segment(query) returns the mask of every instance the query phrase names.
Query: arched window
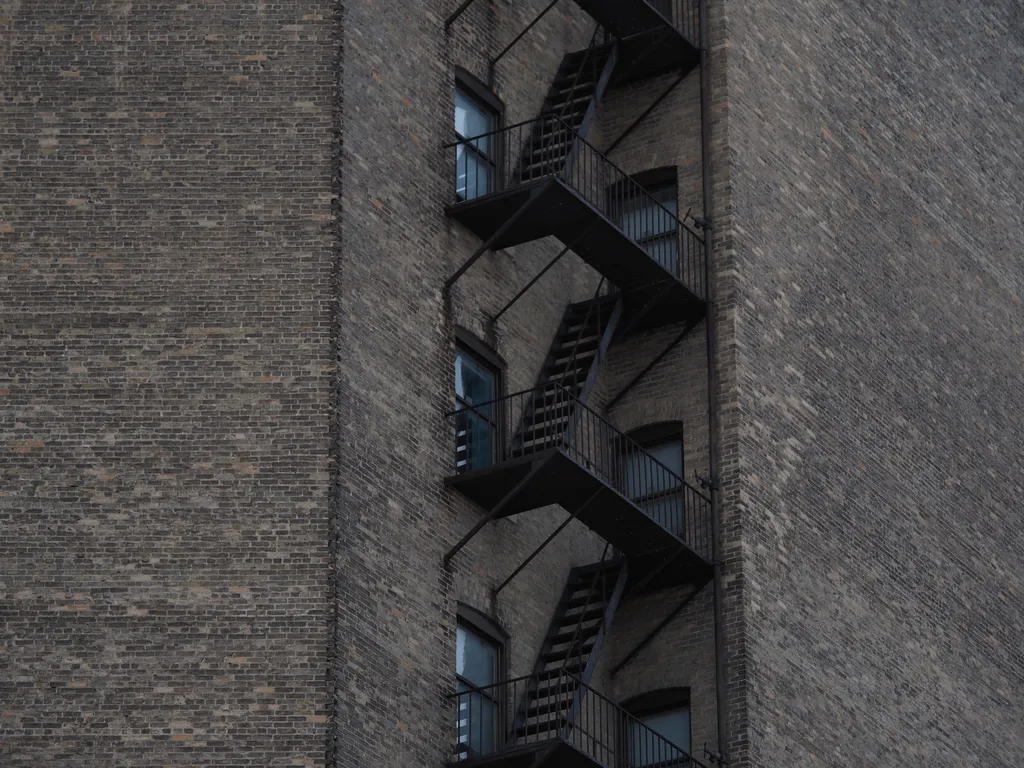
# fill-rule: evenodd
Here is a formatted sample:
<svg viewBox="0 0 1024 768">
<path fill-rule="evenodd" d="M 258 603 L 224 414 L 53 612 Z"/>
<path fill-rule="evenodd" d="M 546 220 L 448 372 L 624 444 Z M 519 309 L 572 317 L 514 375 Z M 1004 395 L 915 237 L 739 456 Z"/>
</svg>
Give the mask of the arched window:
<svg viewBox="0 0 1024 768">
<path fill-rule="evenodd" d="M 456 755 L 461 758 L 490 754 L 501 746 L 499 726 L 501 714 L 503 684 L 505 677 L 505 648 L 508 637 L 498 624 L 484 614 L 460 603 L 458 610 L 456 653 L 456 691 L 457 697 L 456 718 L 457 742 Z"/>
<path fill-rule="evenodd" d="M 683 426 L 681 422 L 673 421 L 646 426 L 632 431 L 626 435 L 643 450 L 625 451 L 625 483 L 628 497 L 669 531 L 679 534 L 685 531 L 685 513 L 682 482 L 684 475 L 683 446 Z"/>
<path fill-rule="evenodd" d="M 630 768 L 654 768 L 661 766 L 680 764 L 681 753 L 691 754 L 690 697 L 688 688 L 666 688 L 646 693 L 631 699 L 621 706 L 629 713 L 626 731 Z"/>
<path fill-rule="evenodd" d="M 461 68 L 457 68 L 455 77 L 454 126 L 458 143 L 456 147 L 456 189 L 458 200 L 464 201 L 494 192 L 498 181 L 497 172 L 499 165 L 500 135 L 498 131 L 501 124 L 503 105 L 493 92 Z"/>
</svg>

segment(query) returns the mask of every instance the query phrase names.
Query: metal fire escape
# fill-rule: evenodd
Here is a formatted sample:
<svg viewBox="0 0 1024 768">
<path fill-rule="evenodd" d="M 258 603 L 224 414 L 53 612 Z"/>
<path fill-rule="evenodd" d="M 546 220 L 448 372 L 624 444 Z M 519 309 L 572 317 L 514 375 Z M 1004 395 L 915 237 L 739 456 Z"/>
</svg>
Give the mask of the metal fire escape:
<svg viewBox="0 0 1024 768">
<path fill-rule="evenodd" d="M 449 289 L 484 253 L 553 236 L 565 247 L 497 316 L 527 291 L 564 254 L 571 251 L 603 276 L 592 300 L 568 304 L 534 388 L 452 411 L 456 471 L 445 482 L 486 510 L 477 523 L 445 556 L 445 564 L 489 521 L 559 504 L 569 515 L 541 546 L 546 546 L 573 518 L 584 524 L 608 542 L 601 562 L 572 571 L 531 676 L 501 682 L 491 690 L 457 693 L 461 739 L 451 759 L 463 765 L 524 766 L 626 766 L 639 738 L 647 765 L 688 766 L 701 763 L 631 717 L 588 684 L 619 601 L 649 590 L 683 586 L 688 600 L 712 579 L 715 537 L 711 498 L 664 465 L 586 404 L 608 347 L 639 331 L 674 325 L 682 338 L 707 316 L 707 230 L 701 232 L 661 205 L 586 138 L 606 88 L 669 72 L 679 73 L 677 83 L 701 63 L 701 0 L 574 0 L 598 24 L 589 47 L 564 57 L 538 117 L 448 145 L 451 149 L 481 141 L 500 148 L 488 177 L 466 186 L 476 192 L 453 200 L 446 213 L 481 238 L 480 247 L 446 282 Z M 473 703 L 482 697 L 497 707 L 474 715 Z M 481 171 L 468 165 L 469 152 L 462 152 L 461 177 Z M 539 548 L 496 589 L 500 591 L 533 559 Z M 492 67 L 534 24 L 537 18 L 492 61 Z M 651 227 L 676 237 L 650 242 Z M 495 735 L 473 740 L 473 731 L 486 725 Z M 448 27 L 474 0 L 465 0 L 447 22 Z"/>
</svg>

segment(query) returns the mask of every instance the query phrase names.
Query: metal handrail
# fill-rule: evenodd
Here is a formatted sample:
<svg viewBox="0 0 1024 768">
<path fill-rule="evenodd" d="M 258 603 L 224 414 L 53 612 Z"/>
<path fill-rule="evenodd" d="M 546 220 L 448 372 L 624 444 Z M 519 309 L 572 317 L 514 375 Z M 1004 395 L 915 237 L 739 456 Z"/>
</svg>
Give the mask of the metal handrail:
<svg viewBox="0 0 1024 768">
<path fill-rule="evenodd" d="M 553 383 L 504 398 L 461 408 L 451 413 L 454 430 L 455 472 L 459 474 L 496 467 L 507 462 L 531 457 L 538 459 L 558 452 L 633 506 L 636 510 L 708 563 L 713 557 L 713 542 L 709 533 L 711 500 L 562 387 Z"/>
<path fill-rule="evenodd" d="M 457 734 L 467 737 L 458 745 L 474 750 L 473 757 L 490 755 L 535 744 L 545 744 L 555 739 L 567 742 L 600 764 L 613 768 L 631 765 L 633 756 L 639 753 L 645 765 L 655 764 L 665 768 L 709 768 L 705 764 L 568 671 L 562 669 L 508 679 L 486 686 L 472 686 L 473 690 L 449 692 L 447 698 L 455 702 Z M 535 723 L 518 722 L 515 704 L 524 695 L 531 695 L 537 710 Z M 475 697 L 484 697 L 496 707 L 486 707 Z M 546 686 L 541 696 L 541 682 Z"/>
<path fill-rule="evenodd" d="M 507 125 L 500 128 L 470 137 L 459 137 L 454 141 L 443 144 L 442 148 L 449 149 L 462 145 L 466 145 L 483 138 L 494 136 L 543 120 L 554 120 L 561 124 L 564 129 L 571 134 L 582 144 L 594 151 L 604 162 L 638 190 L 641 196 L 645 197 L 652 205 L 660 209 L 699 241 L 703 244 L 703 236 L 679 218 L 647 192 L 644 188 L 613 162 L 598 149 L 579 134 L 555 112 L 544 112 L 534 118 Z"/>
<path fill-rule="evenodd" d="M 466 148 L 455 152 L 455 204 L 468 203 L 517 189 L 536 189 L 548 181 L 556 181 L 577 196 L 593 210 L 596 217 L 602 217 L 647 254 L 655 263 L 699 298 L 706 297 L 707 281 L 703 237 L 660 202 L 556 114 L 549 114 L 470 137 L 459 137 L 447 147 Z M 486 155 L 480 151 L 482 144 L 486 145 Z"/>
<path fill-rule="evenodd" d="M 703 237 L 654 198 L 650 193 L 634 180 L 624 171 L 608 158 L 595 146 L 577 133 L 572 127 L 565 124 L 567 129 L 573 132 L 581 143 L 591 149 L 603 159 L 605 163 L 620 174 L 640 191 L 641 194 L 648 199 L 651 203 L 659 208 L 701 242 L 703 244 Z"/>
<path fill-rule="evenodd" d="M 646 455 L 649 461 L 671 476 L 704 501 L 710 503 L 710 498 L 694 487 L 660 461 L 643 449 L 641 445 L 621 431 L 559 384 L 553 383 L 545 385 L 526 389 L 484 402 L 471 404 L 467 407 L 459 408 L 445 413 L 446 419 L 468 411 L 472 411 L 482 418 L 494 419 L 475 410 L 480 407 L 499 404 L 530 394 L 542 394 L 546 392 L 557 390 L 564 394 L 566 398 L 574 402 L 575 406 L 582 408 L 610 431 L 616 433 L 616 440 Z"/>
</svg>

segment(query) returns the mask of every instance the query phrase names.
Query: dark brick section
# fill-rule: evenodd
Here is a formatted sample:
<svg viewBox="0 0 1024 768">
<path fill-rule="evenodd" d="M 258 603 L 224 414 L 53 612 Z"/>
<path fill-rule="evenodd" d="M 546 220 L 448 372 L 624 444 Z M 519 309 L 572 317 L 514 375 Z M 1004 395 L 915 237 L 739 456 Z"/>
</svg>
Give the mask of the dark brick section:
<svg viewBox="0 0 1024 768">
<path fill-rule="evenodd" d="M 331 360 L 333 73 L 341 26 L 329 0 L 269 3 L 102 2 L 4 2 L 0 17 L 0 87 L 2 91 L 0 206 L 0 453 L 0 565 L 4 610 L 0 710 L 0 762 L 5 766 L 74 765 L 314 765 L 322 763 L 328 712 L 327 530 Z"/>
<path fill-rule="evenodd" d="M 732 685 L 746 685 L 745 695 L 733 698 L 733 766 L 830 765 L 1018 765 L 1024 757 L 1021 645 L 1024 542 L 1021 523 L 1022 410 L 1020 242 L 1024 241 L 1022 93 L 1024 58 L 1017 3 L 860 3 L 832 0 L 801 4 L 725 2 L 729 59 L 723 77 L 721 143 L 719 269 L 726 282 L 718 317 L 723 321 L 723 381 L 733 388 L 723 398 L 727 515 Z"/>
</svg>

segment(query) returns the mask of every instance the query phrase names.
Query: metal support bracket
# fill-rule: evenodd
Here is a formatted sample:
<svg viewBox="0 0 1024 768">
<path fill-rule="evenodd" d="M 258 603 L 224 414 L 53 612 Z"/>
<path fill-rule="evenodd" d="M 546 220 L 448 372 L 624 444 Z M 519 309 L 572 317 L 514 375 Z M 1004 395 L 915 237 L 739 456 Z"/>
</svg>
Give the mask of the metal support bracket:
<svg viewBox="0 0 1024 768">
<path fill-rule="evenodd" d="M 689 594 L 654 628 L 640 641 L 633 648 L 623 659 L 614 666 L 610 672 L 610 676 L 616 675 L 620 670 L 646 647 L 651 643 L 658 633 L 662 631 L 669 623 L 681 613 L 685 608 L 702 590 L 702 588 L 694 590 Z"/>
<path fill-rule="evenodd" d="M 450 27 L 459 16 L 472 5 L 475 0 L 464 0 L 459 6 L 445 21 L 444 26 L 446 33 Z"/>
<path fill-rule="evenodd" d="M 468 258 L 445 283 L 444 289 L 447 293 L 457 280 L 495 243 L 508 232 L 539 195 L 541 187 L 532 191 L 526 201 L 480 246 L 474 254 Z"/>
<path fill-rule="evenodd" d="M 610 411 L 614 406 L 618 404 L 627 393 L 638 383 L 680 343 L 690 332 L 696 325 L 696 323 L 688 323 L 680 333 L 646 366 L 609 401 L 605 407 L 606 412 Z"/>
<path fill-rule="evenodd" d="M 557 4 L 558 0 L 552 0 L 549 4 L 500 52 L 488 63 L 488 77 L 489 83 L 493 88 L 494 82 L 496 65 L 521 38 L 535 25 Z"/>
<path fill-rule="evenodd" d="M 520 299 L 531 287 L 537 283 L 544 274 L 548 271 L 570 250 L 570 246 L 566 246 L 544 267 L 503 307 L 489 320 L 492 327 L 496 324 L 498 319 Z"/>
<path fill-rule="evenodd" d="M 603 489 L 599 487 L 596 491 L 587 498 L 587 500 L 573 511 L 569 512 L 568 517 L 546 538 L 544 542 L 540 545 L 497 587 L 492 592 L 492 597 L 497 597 L 498 593 L 503 589 L 574 519 L 592 503 L 596 499 Z"/>
<path fill-rule="evenodd" d="M 501 500 L 464 535 L 460 541 L 449 550 L 443 557 L 443 565 L 447 568 L 452 557 L 459 551 L 489 522 L 496 518 L 504 508 L 532 479 L 550 461 L 550 457 L 534 464 L 530 471 L 510 490 L 503 496 Z"/>
<path fill-rule="evenodd" d="M 564 246 L 562 250 L 546 265 L 503 307 L 489 320 L 492 327 L 496 324 L 497 320 L 509 309 L 553 267 L 562 257 L 576 246 L 591 230 L 596 225 L 597 221 L 595 220 L 588 225 L 573 241 L 571 244 Z"/>
<path fill-rule="evenodd" d="M 718 478 L 711 476 L 700 476 L 694 469 L 694 476 L 703 490 L 713 490 L 717 491 L 719 488 Z"/>
<path fill-rule="evenodd" d="M 619 144 L 662 102 L 685 78 L 686 74 L 682 74 L 659 95 L 654 100 L 648 108 L 638 117 L 604 150 L 603 154 L 606 156 L 610 155 Z"/>
</svg>

